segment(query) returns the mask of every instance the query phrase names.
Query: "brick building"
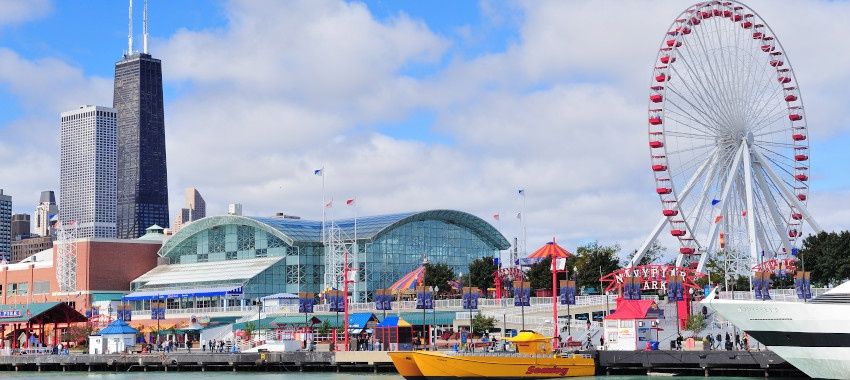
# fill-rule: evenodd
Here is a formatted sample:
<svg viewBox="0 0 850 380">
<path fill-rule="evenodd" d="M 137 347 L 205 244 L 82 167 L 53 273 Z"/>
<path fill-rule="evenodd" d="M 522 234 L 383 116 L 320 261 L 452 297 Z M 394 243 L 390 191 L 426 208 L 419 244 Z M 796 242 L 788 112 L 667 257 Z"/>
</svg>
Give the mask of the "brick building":
<svg viewBox="0 0 850 380">
<path fill-rule="evenodd" d="M 96 302 L 118 300 L 129 291 L 131 281 L 157 266 L 157 253 L 163 241 L 152 239 L 148 240 L 86 239 L 75 240 L 77 267 L 76 274 L 77 292 L 58 292 L 57 272 L 57 246 L 28 258 L 21 262 L 0 266 L 0 304 L 24 304 L 57 301 L 67 303 L 82 313 Z"/>
</svg>

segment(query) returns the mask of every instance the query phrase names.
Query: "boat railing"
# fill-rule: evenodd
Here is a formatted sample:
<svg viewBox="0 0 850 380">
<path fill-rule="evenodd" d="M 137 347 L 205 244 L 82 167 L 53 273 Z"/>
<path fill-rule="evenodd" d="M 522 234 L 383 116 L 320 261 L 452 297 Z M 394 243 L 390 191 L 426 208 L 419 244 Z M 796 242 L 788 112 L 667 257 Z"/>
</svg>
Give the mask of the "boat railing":
<svg viewBox="0 0 850 380">
<path fill-rule="evenodd" d="M 798 297 L 795 289 L 771 289 L 770 292 L 771 301 L 794 302 L 803 302 Z M 731 300 L 756 300 L 754 291 L 721 291 L 717 293 L 720 299 Z M 812 288 L 812 296 L 817 297 L 829 290 L 828 288 Z"/>
</svg>

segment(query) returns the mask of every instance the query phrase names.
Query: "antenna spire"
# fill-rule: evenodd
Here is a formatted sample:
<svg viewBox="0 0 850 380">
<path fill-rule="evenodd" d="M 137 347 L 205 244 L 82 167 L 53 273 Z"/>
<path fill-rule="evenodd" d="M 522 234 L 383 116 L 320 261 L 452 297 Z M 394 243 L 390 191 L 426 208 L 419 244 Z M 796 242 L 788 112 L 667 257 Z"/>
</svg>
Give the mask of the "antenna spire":
<svg viewBox="0 0 850 380">
<path fill-rule="evenodd" d="M 144 0 L 143 13 L 143 50 L 144 54 L 148 54 L 148 6 L 147 8 L 148 1 Z"/>
<path fill-rule="evenodd" d="M 127 54 L 128 56 L 133 54 L 133 0 L 129 0 L 129 6 L 128 19 L 129 23 L 128 28 L 128 50 Z"/>
</svg>

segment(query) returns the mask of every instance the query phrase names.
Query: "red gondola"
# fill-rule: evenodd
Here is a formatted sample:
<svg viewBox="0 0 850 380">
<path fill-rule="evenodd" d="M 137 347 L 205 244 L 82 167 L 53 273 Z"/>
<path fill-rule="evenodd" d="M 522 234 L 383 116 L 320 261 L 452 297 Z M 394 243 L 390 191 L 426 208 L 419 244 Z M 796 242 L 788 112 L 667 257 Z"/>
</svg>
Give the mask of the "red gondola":
<svg viewBox="0 0 850 380">
<path fill-rule="evenodd" d="M 657 165 L 652 165 L 652 170 L 657 172 L 659 171 L 663 171 L 667 170 L 667 166 L 666 165 L 656 164 Z"/>
<path fill-rule="evenodd" d="M 724 10 L 723 13 L 723 17 L 724 17 L 728 18 L 732 16 L 733 12 L 730 10 Z"/>
<path fill-rule="evenodd" d="M 669 39 L 671 40 L 667 40 L 666 43 L 668 47 L 679 47 L 683 44 L 682 43 L 681 41 L 677 41 L 674 39 Z"/>
<path fill-rule="evenodd" d="M 650 95 L 650 100 L 654 103 L 659 103 L 663 101 L 663 97 L 661 94 L 655 93 Z"/>
<path fill-rule="evenodd" d="M 662 195 L 670 194 L 672 191 L 670 188 L 660 187 L 656 189 L 657 194 Z"/>
<path fill-rule="evenodd" d="M 651 148 L 661 148 L 664 146 L 662 141 L 656 140 L 654 140 L 649 142 L 649 144 Z"/>
<path fill-rule="evenodd" d="M 671 231 L 671 235 L 677 237 L 683 236 L 686 234 L 686 230 L 674 229 L 672 230 Z"/>
<path fill-rule="evenodd" d="M 795 175 L 795 179 L 796 179 L 799 181 L 803 182 L 808 180 L 808 176 L 804 174 L 800 173 L 802 174 L 799 174 Z"/>
<path fill-rule="evenodd" d="M 797 220 L 801 220 L 802 218 L 803 217 L 801 213 L 792 213 L 791 216 L 792 219 Z"/>
<path fill-rule="evenodd" d="M 690 28 L 686 26 L 683 26 L 680 32 L 685 35 L 687 35 L 691 33 L 691 28 Z"/>
<path fill-rule="evenodd" d="M 795 229 L 791 229 L 793 230 L 789 230 L 788 236 L 791 238 L 796 238 L 798 235 L 798 231 Z"/>
<path fill-rule="evenodd" d="M 792 138 L 794 141 L 803 141 L 807 139 L 806 135 L 802 134 L 794 134 L 793 133 Z"/>
<path fill-rule="evenodd" d="M 700 19 L 696 18 L 697 17 L 692 17 L 688 22 L 689 25 L 698 25 L 701 23 Z"/>
<path fill-rule="evenodd" d="M 808 156 L 803 154 L 799 154 L 794 156 L 795 160 L 799 162 L 803 161 L 807 161 L 808 160 Z"/>
<path fill-rule="evenodd" d="M 790 94 L 785 97 L 786 102 L 790 102 L 795 101 L 797 100 L 797 96 L 793 95 L 794 94 Z"/>
<path fill-rule="evenodd" d="M 713 12 L 713 16 L 722 16 L 723 14 L 723 13 L 721 9 L 714 9 Z"/>
<path fill-rule="evenodd" d="M 763 37 L 763 33 L 761 32 L 754 32 L 752 36 L 753 36 L 753 39 L 761 39 Z"/>
<path fill-rule="evenodd" d="M 648 120 L 651 125 L 658 125 L 662 124 L 662 120 L 661 117 L 657 116 L 652 116 L 654 117 L 650 117 Z"/>
<path fill-rule="evenodd" d="M 791 78 L 789 77 L 782 76 L 777 78 L 779 82 L 784 84 L 789 83 L 791 82 Z"/>
<path fill-rule="evenodd" d="M 708 11 L 704 11 L 700 12 L 700 14 L 703 19 L 707 19 L 712 17 L 712 13 Z"/>
<path fill-rule="evenodd" d="M 752 22 L 746 21 L 741 24 L 741 25 L 744 29 L 748 29 L 752 28 L 753 25 Z"/>
<path fill-rule="evenodd" d="M 805 194 L 798 194 L 797 196 L 798 200 L 802 201 L 806 201 L 807 199 L 807 195 Z"/>
<path fill-rule="evenodd" d="M 789 119 L 792 121 L 798 121 L 803 119 L 803 117 L 799 114 L 789 114 Z"/>
<path fill-rule="evenodd" d="M 674 57 L 670 57 L 669 55 L 665 55 L 660 58 L 660 61 L 664 64 L 668 64 L 672 63 L 676 61 L 676 58 Z"/>
<path fill-rule="evenodd" d="M 776 48 L 771 44 L 764 44 L 761 46 L 761 50 L 764 52 L 770 52 L 774 50 Z"/>
<path fill-rule="evenodd" d="M 695 249 L 691 247 L 680 247 L 680 252 L 681 254 L 690 255 L 695 253 Z"/>
<path fill-rule="evenodd" d="M 663 82 L 664 82 L 670 79 L 670 76 L 663 73 L 661 73 L 655 77 L 655 80 L 660 83 Z"/>
<path fill-rule="evenodd" d="M 735 14 L 732 18 L 733 21 L 738 22 L 739 22 L 743 20 L 743 16 L 739 14 Z"/>
<path fill-rule="evenodd" d="M 781 60 L 772 60 L 769 62 L 771 66 L 775 67 L 779 67 L 784 65 L 784 62 Z"/>
<path fill-rule="evenodd" d="M 662 214 L 667 217 L 670 217 L 678 215 L 678 210 L 668 209 L 666 209 L 662 211 Z"/>
</svg>

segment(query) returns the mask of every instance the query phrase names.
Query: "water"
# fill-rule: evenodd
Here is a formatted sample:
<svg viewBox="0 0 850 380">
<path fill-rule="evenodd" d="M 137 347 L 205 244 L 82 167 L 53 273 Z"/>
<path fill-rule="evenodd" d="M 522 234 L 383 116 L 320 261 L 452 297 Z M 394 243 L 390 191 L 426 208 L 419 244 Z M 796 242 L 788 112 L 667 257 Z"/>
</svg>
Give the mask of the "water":
<svg viewBox="0 0 850 380">
<path fill-rule="evenodd" d="M 101 373 L 77 372 L 44 372 L 40 373 L 34 372 L 0 372 L 0 378 L 16 380 L 39 380 L 43 379 L 62 380 L 186 380 L 216 380 L 235 379 L 268 380 L 294 379 L 303 380 L 405 380 L 396 374 L 325 373 L 293 373 L 279 372 L 275 373 L 229 372 L 172 372 L 168 373 L 162 372 Z M 594 378 L 609 380 L 659 380 L 665 377 L 631 376 L 606 376 Z M 677 377 L 676 380 L 704 380 L 704 377 Z M 747 378 L 733 377 L 727 377 L 726 380 L 742 380 Z M 572 379 L 595 379 L 590 377 L 581 378 L 577 377 Z"/>
</svg>

